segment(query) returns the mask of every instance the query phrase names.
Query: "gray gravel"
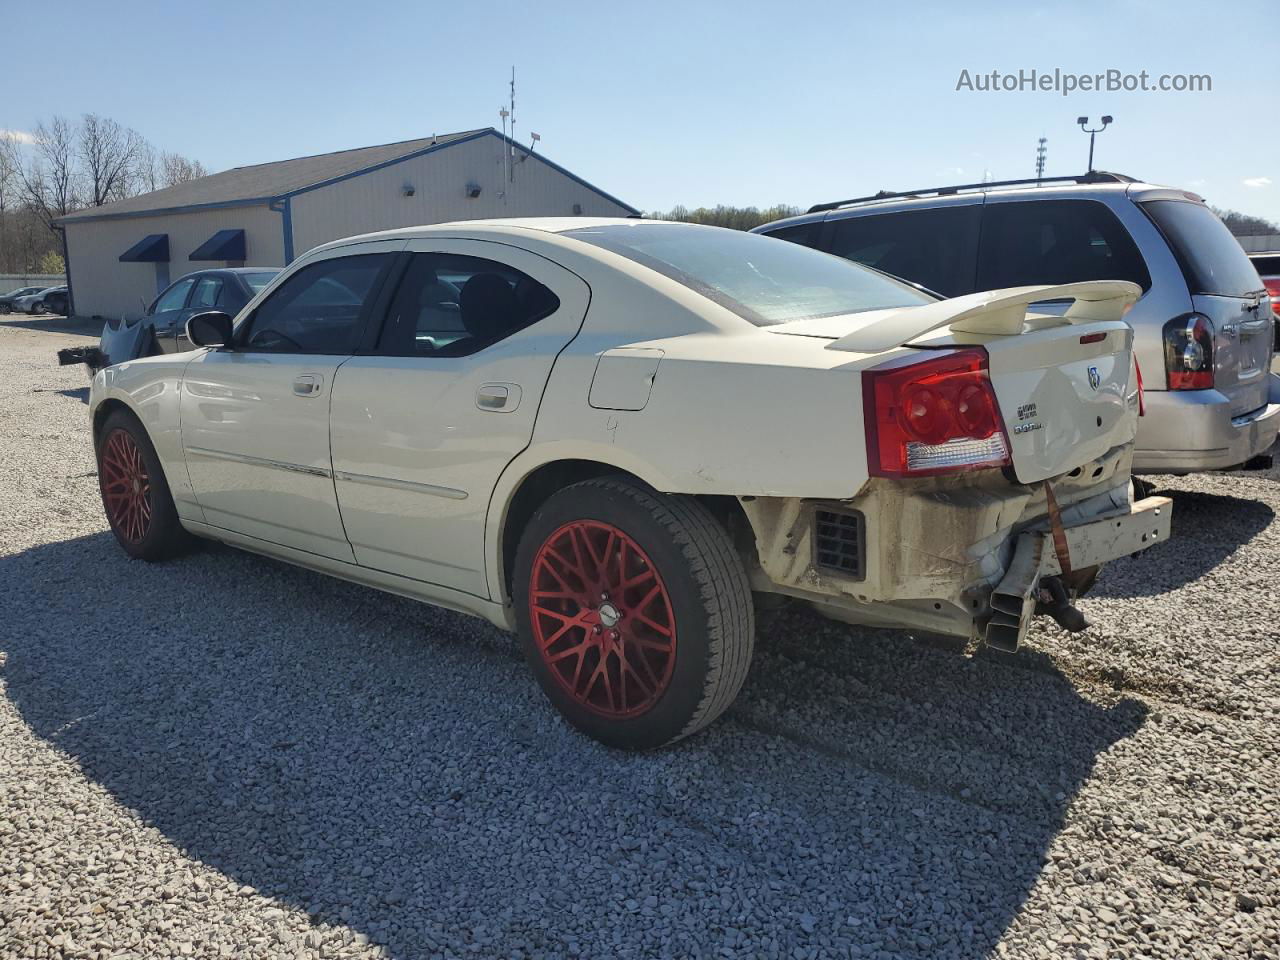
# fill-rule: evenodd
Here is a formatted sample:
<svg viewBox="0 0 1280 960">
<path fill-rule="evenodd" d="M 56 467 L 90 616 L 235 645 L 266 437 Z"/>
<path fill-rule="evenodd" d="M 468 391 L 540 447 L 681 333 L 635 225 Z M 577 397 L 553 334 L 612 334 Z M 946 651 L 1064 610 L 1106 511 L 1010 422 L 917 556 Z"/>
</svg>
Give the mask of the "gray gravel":
<svg viewBox="0 0 1280 960">
<path fill-rule="evenodd" d="M 1280 957 L 1280 659 L 1280 475 L 1162 478 L 1176 500 L 1175 539 L 1111 568 L 1085 610 L 1098 626 L 1079 636 L 1038 625 L 1024 650 L 1010 657 L 890 631 L 854 631 L 796 611 L 769 625 L 740 703 L 709 732 L 659 755 L 615 754 L 569 731 L 541 698 L 509 637 L 481 623 L 216 546 L 160 567 L 128 561 L 109 538 L 97 499 L 80 372 L 50 366 L 55 348 L 86 340 L 19 321 L 0 326 L 0 693 L 0 955 L 7 957 L 651 957 Z"/>
</svg>

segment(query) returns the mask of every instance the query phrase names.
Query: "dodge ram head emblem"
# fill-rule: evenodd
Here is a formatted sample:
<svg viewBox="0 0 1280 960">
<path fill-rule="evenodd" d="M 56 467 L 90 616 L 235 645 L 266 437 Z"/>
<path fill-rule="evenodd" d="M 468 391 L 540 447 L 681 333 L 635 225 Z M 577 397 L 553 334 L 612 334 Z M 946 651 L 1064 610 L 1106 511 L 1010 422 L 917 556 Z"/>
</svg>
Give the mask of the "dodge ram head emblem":
<svg viewBox="0 0 1280 960">
<path fill-rule="evenodd" d="M 1101 379 L 1098 367 L 1094 366 L 1090 366 L 1088 369 L 1088 377 L 1091 388 L 1096 391 L 1100 385 Z"/>
</svg>

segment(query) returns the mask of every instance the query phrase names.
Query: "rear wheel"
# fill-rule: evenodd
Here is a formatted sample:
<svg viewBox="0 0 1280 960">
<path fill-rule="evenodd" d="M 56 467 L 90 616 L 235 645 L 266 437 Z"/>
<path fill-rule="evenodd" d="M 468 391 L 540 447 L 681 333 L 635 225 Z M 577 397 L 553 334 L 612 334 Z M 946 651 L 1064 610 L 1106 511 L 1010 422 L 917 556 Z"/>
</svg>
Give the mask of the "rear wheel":
<svg viewBox="0 0 1280 960">
<path fill-rule="evenodd" d="M 113 533 L 121 546 L 130 556 L 148 561 L 162 560 L 178 553 L 190 543 L 190 536 L 182 527 L 158 457 L 143 427 L 132 414 L 121 410 L 109 415 L 98 436 L 97 449 L 99 484 L 105 511 Z"/>
<path fill-rule="evenodd" d="M 704 728 L 731 704 L 746 677 L 754 640 L 753 606 L 744 568 L 724 528 L 692 498 L 663 496 L 634 481 L 605 478 L 576 483 L 552 496 L 532 517 L 520 542 L 515 566 L 514 598 L 525 655 L 547 696 L 574 726 L 607 745 L 635 749 L 659 747 Z"/>
</svg>

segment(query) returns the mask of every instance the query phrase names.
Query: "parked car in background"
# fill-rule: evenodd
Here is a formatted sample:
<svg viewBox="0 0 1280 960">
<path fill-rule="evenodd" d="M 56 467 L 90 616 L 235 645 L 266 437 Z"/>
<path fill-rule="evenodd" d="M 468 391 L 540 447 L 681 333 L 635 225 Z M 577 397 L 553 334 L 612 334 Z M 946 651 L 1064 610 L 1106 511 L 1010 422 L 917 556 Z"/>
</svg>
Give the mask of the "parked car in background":
<svg viewBox="0 0 1280 960">
<path fill-rule="evenodd" d="M 15 289 L 0 297 L 0 314 L 8 314 L 13 312 L 15 300 L 39 293 L 46 288 L 33 286 L 28 286 Z"/>
<path fill-rule="evenodd" d="M 192 348 L 186 337 L 186 320 L 196 312 L 218 309 L 234 316 L 280 272 L 278 267 L 247 267 L 200 270 L 183 276 L 160 293 L 147 307 L 141 317 L 113 319 L 106 322 L 98 348 L 71 348 L 58 351 L 61 364 L 86 363 L 92 370 L 144 356 L 184 351 Z"/>
<path fill-rule="evenodd" d="M 520 633 L 530 666 L 550 699 L 576 727 L 616 747 L 655 747 L 702 729 L 730 705 L 747 673 L 754 641 L 753 591 L 797 598 L 844 622 L 904 626 L 1016 647 L 1034 614 L 1047 612 L 1070 630 L 1084 627 L 1071 598 L 1090 587 L 1102 564 L 1169 536 L 1170 500 L 1132 498 L 1129 471 L 1141 400 L 1125 311 L 1142 291 L 1132 283 L 1107 281 L 981 293 L 946 301 L 842 259 L 749 233 L 690 224 L 579 217 L 441 224 L 326 243 L 294 263 L 234 319 L 224 311 L 198 312 L 186 322 L 194 354 L 152 356 L 100 370 L 92 382 L 90 403 L 104 509 L 118 542 L 130 556 L 153 561 L 179 550 L 189 532 L 485 618 Z M 1038 298 L 1071 303 L 1058 317 L 1026 314 Z M 233 588 L 210 602 L 235 603 Z"/>
<path fill-rule="evenodd" d="M 1275 336 L 1275 351 L 1280 354 L 1280 252 L 1250 253 L 1249 257 L 1267 290 L 1274 316 Z"/>
<path fill-rule="evenodd" d="M 40 293 L 39 298 L 33 305 L 32 312 L 39 314 L 46 313 L 65 316 L 68 312 L 69 302 L 69 293 L 67 285 L 45 289 Z"/>
<path fill-rule="evenodd" d="M 14 298 L 11 303 L 13 311 L 31 314 L 38 314 L 44 312 L 45 297 L 58 291 L 66 293 L 67 287 L 63 286 L 41 288 L 33 293 Z"/>
<path fill-rule="evenodd" d="M 1280 380 L 1269 372 L 1274 330 L 1262 281 L 1235 238 L 1198 195 L 1143 183 L 1118 174 L 1096 172 L 1077 177 L 954 186 L 893 193 L 815 206 L 805 215 L 757 227 L 757 232 L 796 242 L 863 263 L 954 298 L 985 289 L 1106 279 L 1137 283 L 1143 294 L 1125 319 L 1135 328 L 1135 347 L 1146 390 L 1146 408 L 1134 460 L 1135 472 L 1176 473 L 1235 468 L 1267 468 L 1280 424 Z M 1064 304 L 1039 304 L 1038 309 L 1060 312 Z"/>
</svg>

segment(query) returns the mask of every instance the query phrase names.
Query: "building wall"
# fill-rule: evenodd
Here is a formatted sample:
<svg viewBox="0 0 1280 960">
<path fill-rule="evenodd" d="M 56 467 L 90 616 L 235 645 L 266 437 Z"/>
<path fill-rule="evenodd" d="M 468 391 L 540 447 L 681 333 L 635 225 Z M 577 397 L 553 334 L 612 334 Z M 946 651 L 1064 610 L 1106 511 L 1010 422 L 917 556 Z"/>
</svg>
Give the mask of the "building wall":
<svg viewBox="0 0 1280 960">
<path fill-rule="evenodd" d="M 194 270 L 225 266 L 221 261 L 189 261 L 189 254 L 220 229 L 244 229 L 246 233 L 246 266 L 280 266 L 284 264 L 282 216 L 263 205 L 145 217 L 132 217 L 66 224 L 70 279 L 76 312 L 82 316 L 118 317 L 139 315 L 158 292 L 155 263 L 120 263 L 118 257 L 148 234 L 168 233 L 171 260 L 168 265 L 170 282 Z"/>
<path fill-rule="evenodd" d="M 294 196 L 291 201 L 295 257 L 324 242 L 367 232 L 448 221 L 498 217 L 572 215 L 577 203 L 583 216 L 625 216 L 632 212 L 534 157 L 513 165 L 513 178 L 503 195 L 503 142 L 491 135 Z M 474 199 L 465 196 L 468 183 L 480 185 L 480 196 Z M 404 184 L 413 184 L 414 197 L 404 196 Z"/>
</svg>

